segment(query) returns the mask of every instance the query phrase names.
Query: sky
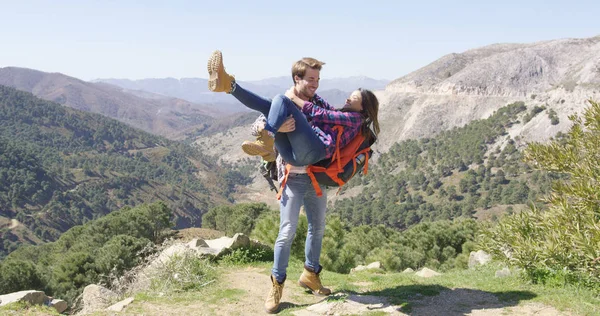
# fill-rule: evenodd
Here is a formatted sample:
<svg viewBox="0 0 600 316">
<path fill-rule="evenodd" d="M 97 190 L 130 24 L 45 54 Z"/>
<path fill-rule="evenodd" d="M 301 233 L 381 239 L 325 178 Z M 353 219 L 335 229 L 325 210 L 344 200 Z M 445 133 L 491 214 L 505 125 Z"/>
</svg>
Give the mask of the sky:
<svg viewBox="0 0 600 316">
<path fill-rule="evenodd" d="M 526 43 L 565 38 L 586 38 L 600 35 L 600 1 L 511 1 L 400 1 L 352 1 L 265 1 L 207 0 L 187 1 L 123 1 L 0 0 L 0 67 L 15 66 L 50 72 L 58 72 L 84 80 L 103 78 L 207 78 L 206 62 L 214 49 L 222 50 L 227 71 L 244 81 L 289 75 L 292 63 L 302 57 L 309 56 L 326 62 L 320 78 L 359 76 L 392 80 L 416 70 L 447 54 L 456 53 L 496 43 Z"/>
</svg>

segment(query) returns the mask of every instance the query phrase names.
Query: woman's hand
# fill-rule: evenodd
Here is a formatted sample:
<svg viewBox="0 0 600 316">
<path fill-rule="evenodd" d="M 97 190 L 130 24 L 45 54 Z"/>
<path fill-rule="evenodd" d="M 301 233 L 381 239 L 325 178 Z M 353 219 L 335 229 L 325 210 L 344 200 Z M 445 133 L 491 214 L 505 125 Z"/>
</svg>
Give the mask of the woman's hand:
<svg viewBox="0 0 600 316">
<path fill-rule="evenodd" d="M 293 117 L 291 116 L 289 116 L 286 120 L 280 127 L 278 130 L 278 132 L 287 133 L 287 132 L 291 132 L 295 130 L 295 121 Z"/>
</svg>

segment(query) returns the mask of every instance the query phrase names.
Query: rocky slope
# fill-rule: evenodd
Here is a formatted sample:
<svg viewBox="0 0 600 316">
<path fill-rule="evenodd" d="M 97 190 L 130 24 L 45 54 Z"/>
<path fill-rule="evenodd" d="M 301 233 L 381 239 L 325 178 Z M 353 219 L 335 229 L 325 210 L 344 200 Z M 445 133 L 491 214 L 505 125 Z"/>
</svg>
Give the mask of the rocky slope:
<svg viewBox="0 0 600 316">
<path fill-rule="evenodd" d="M 598 98 L 600 89 L 600 36 L 586 39 L 564 39 L 525 44 L 497 44 L 471 50 L 458 54 L 449 54 L 426 66 L 391 82 L 384 90 L 378 92 L 381 103 L 382 134 L 379 145 L 382 151 L 398 140 L 428 136 L 440 131 L 466 124 L 472 120 L 485 118 L 504 105 L 517 101 L 524 101 L 528 107 L 539 105 L 556 110 L 560 123 L 552 126 L 549 120 L 542 115 L 511 132 L 512 136 L 520 135 L 524 141 L 543 141 L 569 127 L 568 115 L 583 110 L 589 98 Z"/>
</svg>

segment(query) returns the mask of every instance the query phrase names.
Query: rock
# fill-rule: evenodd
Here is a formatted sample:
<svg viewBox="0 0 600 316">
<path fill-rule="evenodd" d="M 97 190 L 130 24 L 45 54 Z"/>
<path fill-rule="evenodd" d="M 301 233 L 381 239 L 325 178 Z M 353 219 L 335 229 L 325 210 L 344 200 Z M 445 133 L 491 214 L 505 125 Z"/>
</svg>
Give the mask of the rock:
<svg viewBox="0 0 600 316">
<path fill-rule="evenodd" d="M 129 298 L 123 300 L 111 306 L 106 309 L 107 311 L 111 311 L 120 312 L 126 307 L 134 301 L 134 299 L 133 297 L 129 297 Z"/>
<path fill-rule="evenodd" d="M 368 265 L 367 264 L 367 269 L 381 269 L 382 267 L 380 262 L 378 261 L 376 262 L 374 262 Z"/>
<path fill-rule="evenodd" d="M 416 273 L 414 274 L 420 277 L 427 278 L 438 276 L 442 275 L 442 274 L 428 268 L 425 267 Z"/>
<path fill-rule="evenodd" d="M 374 262 L 366 266 L 362 265 L 358 265 L 357 267 L 351 269 L 351 272 L 355 272 L 372 269 L 381 269 L 381 263 L 379 262 Z"/>
<path fill-rule="evenodd" d="M 339 293 L 329 297 L 331 298 L 309 306 L 305 309 L 292 312 L 292 314 L 297 316 L 322 315 L 359 315 L 375 313 L 377 314 L 394 315 L 406 315 L 399 312 L 401 307 L 392 304 L 384 297 L 365 295 L 360 295 Z"/>
<path fill-rule="evenodd" d="M 484 251 L 483 250 L 479 250 L 479 251 L 470 253 L 468 265 L 469 269 L 475 268 L 475 267 L 480 265 L 484 265 L 488 263 L 492 260 L 492 256 Z"/>
<path fill-rule="evenodd" d="M 208 247 L 209 247 L 205 240 L 203 239 L 197 238 L 192 240 L 186 245 L 191 248 Z"/>
<path fill-rule="evenodd" d="M 495 272 L 495 277 L 500 278 L 507 277 L 511 275 L 511 272 L 509 268 L 506 267 L 502 269 Z"/>
<path fill-rule="evenodd" d="M 414 273 L 414 270 L 412 268 L 408 268 L 403 271 L 401 272 L 404 273 Z"/>
<path fill-rule="evenodd" d="M 20 302 L 25 302 L 29 303 L 33 305 L 41 305 L 45 303 L 48 298 L 44 292 L 40 291 L 30 290 L 25 291 L 21 291 L 7 294 L 3 295 L 0 295 L 0 306 L 4 306 L 11 303 Z"/>
<path fill-rule="evenodd" d="M 48 304 L 49 307 L 53 307 L 58 313 L 61 313 L 65 311 L 68 307 L 68 305 L 66 301 L 58 299 L 52 299 Z"/>
<path fill-rule="evenodd" d="M 234 249 L 242 247 L 246 247 L 250 245 L 250 239 L 244 234 L 240 233 L 236 233 L 233 237 L 229 238 L 230 237 L 222 237 L 217 239 L 211 240 L 206 241 L 210 248 L 218 249 L 219 253 L 226 249 Z"/>
<path fill-rule="evenodd" d="M 103 310 L 112 304 L 113 301 L 117 299 L 118 295 L 106 288 L 95 284 L 90 284 L 84 288 L 82 295 L 83 307 L 81 311 L 82 314 L 90 313 Z"/>
</svg>

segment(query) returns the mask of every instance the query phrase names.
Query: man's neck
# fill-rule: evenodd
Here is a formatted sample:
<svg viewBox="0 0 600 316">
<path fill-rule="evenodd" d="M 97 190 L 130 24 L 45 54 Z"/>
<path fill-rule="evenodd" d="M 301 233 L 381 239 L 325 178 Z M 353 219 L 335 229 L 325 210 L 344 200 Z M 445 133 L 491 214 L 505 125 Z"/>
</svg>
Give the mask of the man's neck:
<svg viewBox="0 0 600 316">
<path fill-rule="evenodd" d="M 299 92 L 298 97 L 304 101 L 310 101 L 311 98 L 302 93 L 300 93 Z"/>
</svg>

